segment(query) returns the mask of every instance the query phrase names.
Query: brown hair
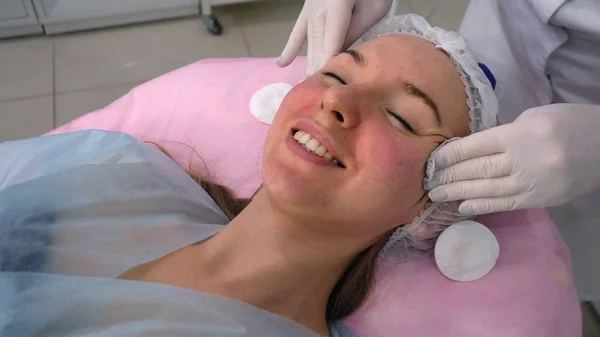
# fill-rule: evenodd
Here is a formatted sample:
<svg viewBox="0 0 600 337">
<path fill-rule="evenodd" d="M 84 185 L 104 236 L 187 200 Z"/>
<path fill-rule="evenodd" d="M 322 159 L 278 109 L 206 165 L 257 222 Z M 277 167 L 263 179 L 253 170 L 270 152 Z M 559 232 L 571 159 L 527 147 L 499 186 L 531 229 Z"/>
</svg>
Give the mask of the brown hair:
<svg viewBox="0 0 600 337">
<path fill-rule="evenodd" d="M 327 321 L 339 320 L 348 316 L 360 307 L 360 306 L 366 298 L 372 286 L 374 276 L 376 259 L 379 252 L 387 240 L 380 240 L 379 242 L 357 254 L 348 266 L 336 284 L 329 297 L 326 310 L 326 317 Z M 251 202 L 252 198 L 236 198 L 231 190 L 224 186 L 212 182 L 191 171 L 191 163 L 187 172 L 191 178 L 203 188 L 215 202 L 229 219 L 231 220 L 241 213 L 247 205 Z M 167 151 L 162 147 L 156 143 L 148 142 L 156 147 L 163 152 L 168 155 Z"/>
</svg>

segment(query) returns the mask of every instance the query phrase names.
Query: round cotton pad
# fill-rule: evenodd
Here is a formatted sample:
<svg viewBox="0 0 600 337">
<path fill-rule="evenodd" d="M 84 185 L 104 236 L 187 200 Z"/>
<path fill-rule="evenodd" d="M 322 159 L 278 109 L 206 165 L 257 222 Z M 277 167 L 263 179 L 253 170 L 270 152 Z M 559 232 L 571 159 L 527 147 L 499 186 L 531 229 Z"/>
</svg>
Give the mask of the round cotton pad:
<svg viewBox="0 0 600 337">
<path fill-rule="evenodd" d="M 495 264 L 499 255 L 499 244 L 493 233 L 486 226 L 474 221 L 467 220 L 453 224 L 443 231 L 436 242 L 434 254 L 437 265 L 440 271 L 448 278 L 457 281 L 472 281 L 481 278 L 491 271 Z"/>
<path fill-rule="evenodd" d="M 250 101 L 250 111 L 255 118 L 261 122 L 267 124 L 271 124 L 284 98 L 293 87 L 292 85 L 285 83 L 274 83 L 263 87 L 254 93 Z"/>
</svg>

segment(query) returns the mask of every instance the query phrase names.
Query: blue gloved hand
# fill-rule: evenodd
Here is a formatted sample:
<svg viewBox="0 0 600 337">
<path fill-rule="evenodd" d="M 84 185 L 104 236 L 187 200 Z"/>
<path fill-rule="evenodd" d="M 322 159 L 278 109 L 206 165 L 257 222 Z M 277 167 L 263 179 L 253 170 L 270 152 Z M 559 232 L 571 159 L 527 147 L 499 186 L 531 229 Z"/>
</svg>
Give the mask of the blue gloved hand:
<svg viewBox="0 0 600 337">
<path fill-rule="evenodd" d="M 307 70 L 307 75 L 311 75 L 322 67 L 335 54 L 349 47 L 388 13 L 394 0 L 306 0 L 303 8 L 291 33 L 288 41 L 277 63 L 282 67 L 289 65 L 297 56 L 305 41 L 308 41 Z"/>
<path fill-rule="evenodd" d="M 512 123 L 480 132 L 448 144 L 438 151 L 434 159 L 438 168 L 428 189 L 432 189 L 429 194 L 432 201 L 465 200 L 458 209 L 464 214 L 481 214 L 519 209 L 556 206 L 571 201 L 600 187 L 600 106 L 573 104 L 554 104 L 527 110 Z"/>
</svg>

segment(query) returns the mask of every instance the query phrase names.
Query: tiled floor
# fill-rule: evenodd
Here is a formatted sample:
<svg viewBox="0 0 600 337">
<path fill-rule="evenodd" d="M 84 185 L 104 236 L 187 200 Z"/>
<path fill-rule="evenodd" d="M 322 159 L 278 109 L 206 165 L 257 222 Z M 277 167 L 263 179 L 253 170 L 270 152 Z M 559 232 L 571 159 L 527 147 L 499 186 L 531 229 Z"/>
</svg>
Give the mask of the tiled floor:
<svg viewBox="0 0 600 337">
<path fill-rule="evenodd" d="M 84 114 L 105 106 L 142 82 L 174 69 L 203 58 L 226 57 L 277 57 L 284 45 L 303 4 L 303 0 L 267 0 L 262 2 L 242 4 L 216 8 L 215 13 L 225 27 L 224 35 L 217 37 L 209 35 L 199 17 L 195 17 L 55 36 L 29 37 L 0 41 L 0 141 L 32 137 L 46 132 Z M 432 24 L 449 29 L 457 30 L 469 0 L 434 0 L 435 7 L 429 20 Z M 415 12 L 424 15 L 430 10 L 431 1 L 406 0 L 400 5 L 399 12 Z M 594 326 L 590 315 L 584 313 L 585 337 L 600 336 L 600 328 Z"/>
</svg>

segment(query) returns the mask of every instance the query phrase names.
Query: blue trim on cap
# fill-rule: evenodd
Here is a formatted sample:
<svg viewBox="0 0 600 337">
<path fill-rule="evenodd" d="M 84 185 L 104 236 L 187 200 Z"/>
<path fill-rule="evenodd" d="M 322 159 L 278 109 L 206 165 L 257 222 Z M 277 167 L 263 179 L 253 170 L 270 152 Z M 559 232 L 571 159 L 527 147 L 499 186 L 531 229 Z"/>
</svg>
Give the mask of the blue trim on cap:
<svg viewBox="0 0 600 337">
<path fill-rule="evenodd" d="M 482 63 L 478 63 L 479 66 L 486 76 L 490 82 L 492 86 L 493 89 L 497 88 L 496 87 L 496 80 L 493 74 L 489 68 L 484 64 Z"/>
</svg>

